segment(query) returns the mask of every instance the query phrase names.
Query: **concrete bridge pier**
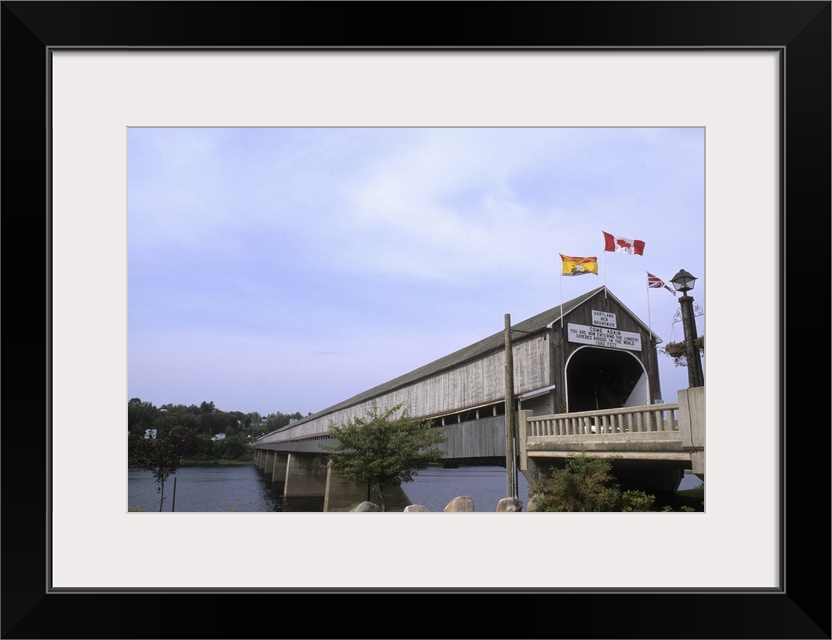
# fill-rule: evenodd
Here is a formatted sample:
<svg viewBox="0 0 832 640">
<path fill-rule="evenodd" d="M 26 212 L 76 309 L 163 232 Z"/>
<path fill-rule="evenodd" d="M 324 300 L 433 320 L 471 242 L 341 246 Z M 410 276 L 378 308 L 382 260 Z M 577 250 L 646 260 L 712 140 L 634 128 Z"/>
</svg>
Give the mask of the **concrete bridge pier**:
<svg viewBox="0 0 832 640">
<path fill-rule="evenodd" d="M 325 495 L 327 472 L 326 456 L 311 454 L 288 453 L 287 458 L 283 496 L 288 498 L 293 497 L 320 497 Z"/>
<path fill-rule="evenodd" d="M 271 477 L 275 464 L 276 452 L 272 451 L 266 451 L 266 455 L 265 455 L 262 469 L 265 476 Z"/>
<path fill-rule="evenodd" d="M 323 512 L 348 511 L 357 504 L 365 500 L 370 500 L 367 484 L 344 478 L 340 471 L 327 464 Z"/>
<path fill-rule="evenodd" d="M 524 475 L 529 486 L 537 483 L 544 479 L 550 473 L 551 465 L 539 464 L 537 459 L 525 456 L 519 459 L 517 468 Z"/>
<path fill-rule="evenodd" d="M 273 483 L 285 483 L 286 479 L 286 472 L 288 464 L 288 454 L 276 452 L 275 453 L 273 468 L 271 479 Z"/>
<path fill-rule="evenodd" d="M 325 498 L 323 512 L 350 511 L 353 507 L 366 500 L 381 506 L 383 501 L 376 491 L 369 490 L 366 483 L 344 478 L 340 471 L 333 468 L 330 463 L 327 467 Z M 384 490 L 384 507 L 386 511 L 401 511 L 412 503 L 400 485 Z"/>
<path fill-rule="evenodd" d="M 259 470 L 264 471 L 268 460 L 269 454 L 273 454 L 274 452 L 264 449 L 259 449 L 256 453 L 254 462 Z"/>
<path fill-rule="evenodd" d="M 263 469 L 266 476 L 271 477 L 272 482 L 282 484 L 282 497 L 287 498 L 324 498 L 323 512 L 346 512 L 367 499 L 381 506 L 381 498 L 376 491 L 371 491 L 368 499 L 368 487 L 365 483 L 347 479 L 329 464 L 327 455 L 292 452 L 287 454 L 266 450 L 258 453 L 255 462 Z M 403 488 L 399 486 L 385 489 L 384 500 L 385 511 L 401 511 L 412 503 Z"/>
</svg>

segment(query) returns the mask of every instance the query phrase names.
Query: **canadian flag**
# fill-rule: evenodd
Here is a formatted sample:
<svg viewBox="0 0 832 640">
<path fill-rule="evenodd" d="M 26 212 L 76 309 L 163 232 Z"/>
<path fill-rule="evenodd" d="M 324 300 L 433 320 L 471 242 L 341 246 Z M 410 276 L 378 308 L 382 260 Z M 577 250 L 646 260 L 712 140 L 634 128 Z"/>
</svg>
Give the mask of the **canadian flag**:
<svg viewBox="0 0 832 640">
<path fill-rule="evenodd" d="M 604 250 L 611 252 L 620 252 L 638 255 L 643 255 L 645 244 L 643 240 L 634 240 L 613 235 L 609 233 L 602 231 L 605 242 Z"/>
</svg>

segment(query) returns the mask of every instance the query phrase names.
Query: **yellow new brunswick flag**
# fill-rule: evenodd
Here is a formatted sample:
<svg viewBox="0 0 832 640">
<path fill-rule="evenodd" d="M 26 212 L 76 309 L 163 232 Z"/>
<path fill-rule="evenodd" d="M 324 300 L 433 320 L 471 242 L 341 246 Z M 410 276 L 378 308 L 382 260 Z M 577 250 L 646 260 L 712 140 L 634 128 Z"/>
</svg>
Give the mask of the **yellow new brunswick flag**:
<svg viewBox="0 0 832 640">
<path fill-rule="evenodd" d="M 598 275 L 598 268 L 597 257 L 573 257 L 560 254 L 562 262 L 562 275 L 567 276 L 574 276 L 588 274 L 593 274 Z"/>
</svg>

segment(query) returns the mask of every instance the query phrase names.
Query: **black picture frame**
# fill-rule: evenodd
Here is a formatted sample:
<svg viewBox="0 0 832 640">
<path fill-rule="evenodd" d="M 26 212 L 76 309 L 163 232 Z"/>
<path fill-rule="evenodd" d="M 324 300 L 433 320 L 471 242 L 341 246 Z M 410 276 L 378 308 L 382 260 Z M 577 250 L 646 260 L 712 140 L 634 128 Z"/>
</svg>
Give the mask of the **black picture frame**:
<svg viewBox="0 0 832 640">
<path fill-rule="evenodd" d="M 822 273 L 829 273 L 830 207 L 830 2 L 378 2 L 26 2 L 2 1 L 2 74 L 2 285 L 4 342 L 2 408 L 2 638 L 127 638 L 382 637 L 761 638 L 830 638 L 830 433 L 827 410 L 805 411 L 828 396 L 827 357 L 807 369 L 805 347 L 795 339 L 787 352 L 789 312 L 801 327 L 828 316 L 829 294 L 815 289 Z M 291 593 L 215 591 L 207 593 L 50 593 L 48 583 L 50 377 L 49 202 L 49 52 L 55 48 L 122 49 L 130 46 L 193 49 L 265 47 L 351 49 L 427 48 L 472 50 L 546 48 L 773 50 L 781 52 L 782 92 L 781 299 L 781 477 L 781 589 L 773 590 L 650 592 L 637 591 L 509 592 L 326 590 Z M 753 305 L 754 287 L 779 284 L 757 282 L 754 265 L 725 265 L 736 274 L 737 292 Z M 754 461 L 737 461 L 738 473 L 750 473 Z M 792 402 L 787 403 L 786 380 L 791 369 Z"/>
</svg>

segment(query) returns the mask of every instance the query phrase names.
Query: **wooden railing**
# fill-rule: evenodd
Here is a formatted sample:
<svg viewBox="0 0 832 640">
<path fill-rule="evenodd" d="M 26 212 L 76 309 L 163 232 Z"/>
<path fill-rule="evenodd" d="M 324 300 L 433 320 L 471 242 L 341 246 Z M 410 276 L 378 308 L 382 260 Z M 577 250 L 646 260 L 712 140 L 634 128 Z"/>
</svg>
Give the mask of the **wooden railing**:
<svg viewBox="0 0 832 640">
<path fill-rule="evenodd" d="M 616 434 L 678 431 L 678 403 L 663 404 L 561 414 L 533 416 L 528 416 L 526 420 L 526 437 L 567 436 L 600 436 L 606 434 Z"/>
</svg>

